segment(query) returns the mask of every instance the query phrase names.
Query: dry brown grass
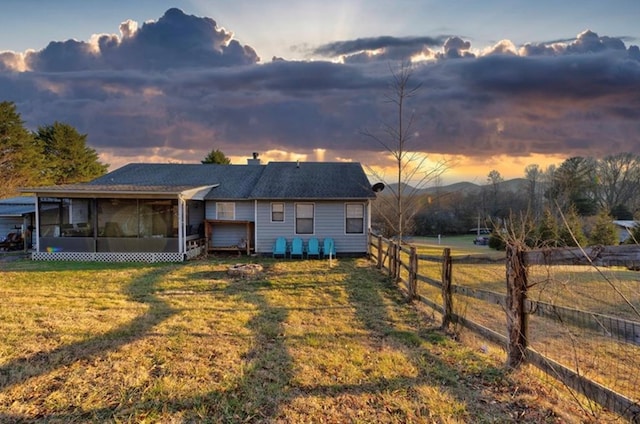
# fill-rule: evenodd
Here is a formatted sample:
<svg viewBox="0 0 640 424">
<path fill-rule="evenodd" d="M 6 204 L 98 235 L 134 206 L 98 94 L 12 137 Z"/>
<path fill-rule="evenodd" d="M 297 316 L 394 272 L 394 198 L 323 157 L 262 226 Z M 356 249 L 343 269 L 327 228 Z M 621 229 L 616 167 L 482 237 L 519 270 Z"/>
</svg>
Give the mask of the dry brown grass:
<svg viewBox="0 0 640 424">
<path fill-rule="evenodd" d="M 407 304 L 395 286 L 362 259 L 340 259 L 330 269 L 326 261 L 261 260 L 266 272 L 252 279 L 230 279 L 225 271 L 235 260 L 200 260 L 183 264 L 162 265 L 16 262 L 3 265 L 0 300 L 0 421 L 7 422 L 340 422 L 436 422 L 440 423 L 583 422 L 593 418 L 569 402 L 556 401 L 556 393 L 525 372 L 505 373 L 502 358 L 451 340 L 411 304 Z"/>
</svg>

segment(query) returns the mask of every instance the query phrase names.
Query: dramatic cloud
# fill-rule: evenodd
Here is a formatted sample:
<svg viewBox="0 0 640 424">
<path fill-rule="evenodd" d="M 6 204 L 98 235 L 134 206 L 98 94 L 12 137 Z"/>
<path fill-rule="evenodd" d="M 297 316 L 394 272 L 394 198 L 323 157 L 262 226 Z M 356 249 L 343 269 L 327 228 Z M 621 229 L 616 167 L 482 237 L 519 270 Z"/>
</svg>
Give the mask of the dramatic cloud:
<svg viewBox="0 0 640 424">
<path fill-rule="evenodd" d="M 218 29 L 215 20 L 187 15 L 178 9 L 170 9 L 158 21 L 145 23 L 139 30 L 137 24 L 129 19 L 120 26 L 121 36 L 111 35 L 98 35 L 92 43 L 73 40 L 61 42 L 51 42 L 44 50 L 28 53 L 25 60 L 30 71 L 55 72 L 90 70 L 109 70 L 134 69 L 154 71 L 179 68 L 231 66 L 254 64 L 260 59 L 250 46 L 241 46 L 237 41 L 232 39 L 232 34 L 222 29 Z"/>
<path fill-rule="evenodd" d="M 139 24 L 127 20 L 119 27 L 120 35 L 98 35 L 88 41 L 51 42 L 43 51 L 0 52 L 0 90 L 3 100 L 15 101 L 23 118 L 32 128 L 58 120 L 69 123 L 88 135 L 88 141 L 111 163 L 118 166 L 133 160 L 198 162 L 213 148 L 219 148 L 229 156 L 246 156 L 253 152 L 271 152 L 273 158 L 287 159 L 288 152 L 310 160 L 321 156 L 327 160 L 358 160 L 370 164 L 383 159 L 381 146 L 361 134 L 363 130 L 383 135 L 383 125 L 393 125 L 397 110 L 387 101 L 392 72 L 402 62 L 413 61 L 411 82 L 422 85 L 406 106 L 415 113 L 411 148 L 425 153 L 485 157 L 496 155 L 528 156 L 533 154 L 598 156 L 618 152 L 640 152 L 640 50 L 618 38 L 602 37 L 587 30 L 574 39 L 516 46 L 507 39 L 481 51 L 473 49 L 470 42 L 456 36 L 399 38 L 383 37 L 341 41 L 317 47 L 314 51 L 327 61 L 289 61 L 281 59 L 261 64 L 255 50 L 234 40 L 232 33 L 218 27 L 212 19 L 187 15 L 177 9 L 170 9 L 158 21 Z"/>
<path fill-rule="evenodd" d="M 342 41 L 330 43 L 316 48 L 313 53 L 321 56 L 330 57 L 342 56 L 345 62 L 352 63 L 359 63 L 384 60 L 393 60 L 391 61 L 404 60 L 419 55 L 431 55 L 430 47 L 439 47 L 446 38 L 443 36 L 435 38 L 427 37 L 407 37 L 401 38 L 386 36 L 373 38 L 362 38 L 354 40 Z"/>
</svg>

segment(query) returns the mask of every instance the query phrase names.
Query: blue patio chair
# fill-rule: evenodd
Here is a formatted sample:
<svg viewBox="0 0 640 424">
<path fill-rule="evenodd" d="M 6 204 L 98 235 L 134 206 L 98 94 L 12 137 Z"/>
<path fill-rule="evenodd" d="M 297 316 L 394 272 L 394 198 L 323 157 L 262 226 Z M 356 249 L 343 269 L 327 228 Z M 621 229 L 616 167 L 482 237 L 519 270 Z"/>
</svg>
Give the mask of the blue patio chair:
<svg viewBox="0 0 640 424">
<path fill-rule="evenodd" d="M 308 259 L 311 256 L 316 256 L 319 260 L 320 256 L 320 247 L 318 239 L 314 237 L 313 237 L 308 240 L 306 254 Z"/>
<path fill-rule="evenodd" d="M 331 238 L 325 238 L 323 242 L 323 257 L 329 256 L 329 255 L 335 259 L 336 253 L 334 240 Z"/>
<path fill-rule="evenodd" d="M 281 256 L 284 258 L 286 257 L 287 249 L 287 243 L 285 238 L 283 237 L 278 237 L 276 240 L 274 245 L 272 254 L 274 258 L 277 256 Z"/>
<path fill-rule="evenodd" d="M 298 256 L 302 259 L 304 254 L 303 243 L 302 239 L 298 237 L 297 237 L 292 240 L 290 254 L 290 258 L 293 258 L 294 256 Z"/>
</svg>

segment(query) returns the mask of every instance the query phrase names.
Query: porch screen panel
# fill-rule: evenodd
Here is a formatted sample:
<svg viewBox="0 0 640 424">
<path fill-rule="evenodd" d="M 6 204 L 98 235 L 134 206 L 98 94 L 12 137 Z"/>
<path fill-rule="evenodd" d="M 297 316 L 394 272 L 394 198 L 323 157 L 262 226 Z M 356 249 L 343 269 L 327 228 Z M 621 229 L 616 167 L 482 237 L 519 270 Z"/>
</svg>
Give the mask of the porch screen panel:
<svg viewBox="0 0 640 424">
<path fill-rule="evenodd" d="M 178 226 L 177 221 L 177 200 L 170 200 L 140 200 L 139 205 L 139 233 L 140 237 L 177 237 Z"/>
<path fill-rule="evenodd" d="M 42 198 L 39 202 L 39 237 L 59 237 L 61 233 L 62 216 L 63 210 L 62 212 L 63 199 L 49 199 Z"/>
<path fill-rule="evenodd" d="M 50 198 L 41 198 L 39 204 L 40 237 L 88 237 L 92 235 L 92 218 L 94 214 L 92 201 L 88 199 Z"/>
<path fill-rule="evenodd" d="M 136 199 L 97 199 L 97 206 L 98 230 L 98 235 L 102 237 L 138 237 L 138 205 Z"/>
</svg>

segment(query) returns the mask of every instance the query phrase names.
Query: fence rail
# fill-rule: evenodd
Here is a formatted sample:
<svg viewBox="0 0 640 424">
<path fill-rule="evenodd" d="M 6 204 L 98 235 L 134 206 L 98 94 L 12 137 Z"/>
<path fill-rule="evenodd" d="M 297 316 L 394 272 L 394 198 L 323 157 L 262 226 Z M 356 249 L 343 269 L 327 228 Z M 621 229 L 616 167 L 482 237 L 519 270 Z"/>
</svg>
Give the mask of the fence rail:
<svg viewBox="0 0 640 424">
<path fill-rule="evenodd" d="M 371 234 L 369 239 L 370 255 L 378 269 L 387 273 L 410 298 L 422 302 L 441 314 L 443 328 L 448 329 L 455 323 L 470 329 L 490 341 L 507 348 L 507 366 L 515 368 L 527 362 L 562 382 L 566 386 L 635 423 L 640 423 L 640 404 L 638 398 L 632 399 L 586 377 L 582 373 L 546 356 L 532 348 L 528 343 L 530 314 L 541 317 L 553 322 L 567 324 L 593 331 L 605 337 L 634 346 L 640 345 L 640 322 L 633 321 L 556 305 L 527 298 L 528 286 L 528 268 L 533 265 L 555 265 L 559 264 L 612 266 L 622 265 L 632 269 L 640 269 L 640 247 L 631 245 L 611 246 L 599 246 L 582 249 L 566 249 L 525 250 L 515 245 L 507 245 L 506 259 L 497 259 L 484 255 L 451 256 L 450 248 L 444 248 L 442 256 L 418 255 L 415 247 L 404 246 L 392 240 Z M 452 284 L 453 261 L 457 264 L 505 264 L 506 294 Z M 454 312 L 454 294 L 500 306 L 506 315 L 505 335 Z M 441 280 L 419 274 L 419 262 L 430 262 L 441 266 Z M 440 290 L 442 297 L 439 301 L 418 292 L 418 281 Z"/>
</svg>

